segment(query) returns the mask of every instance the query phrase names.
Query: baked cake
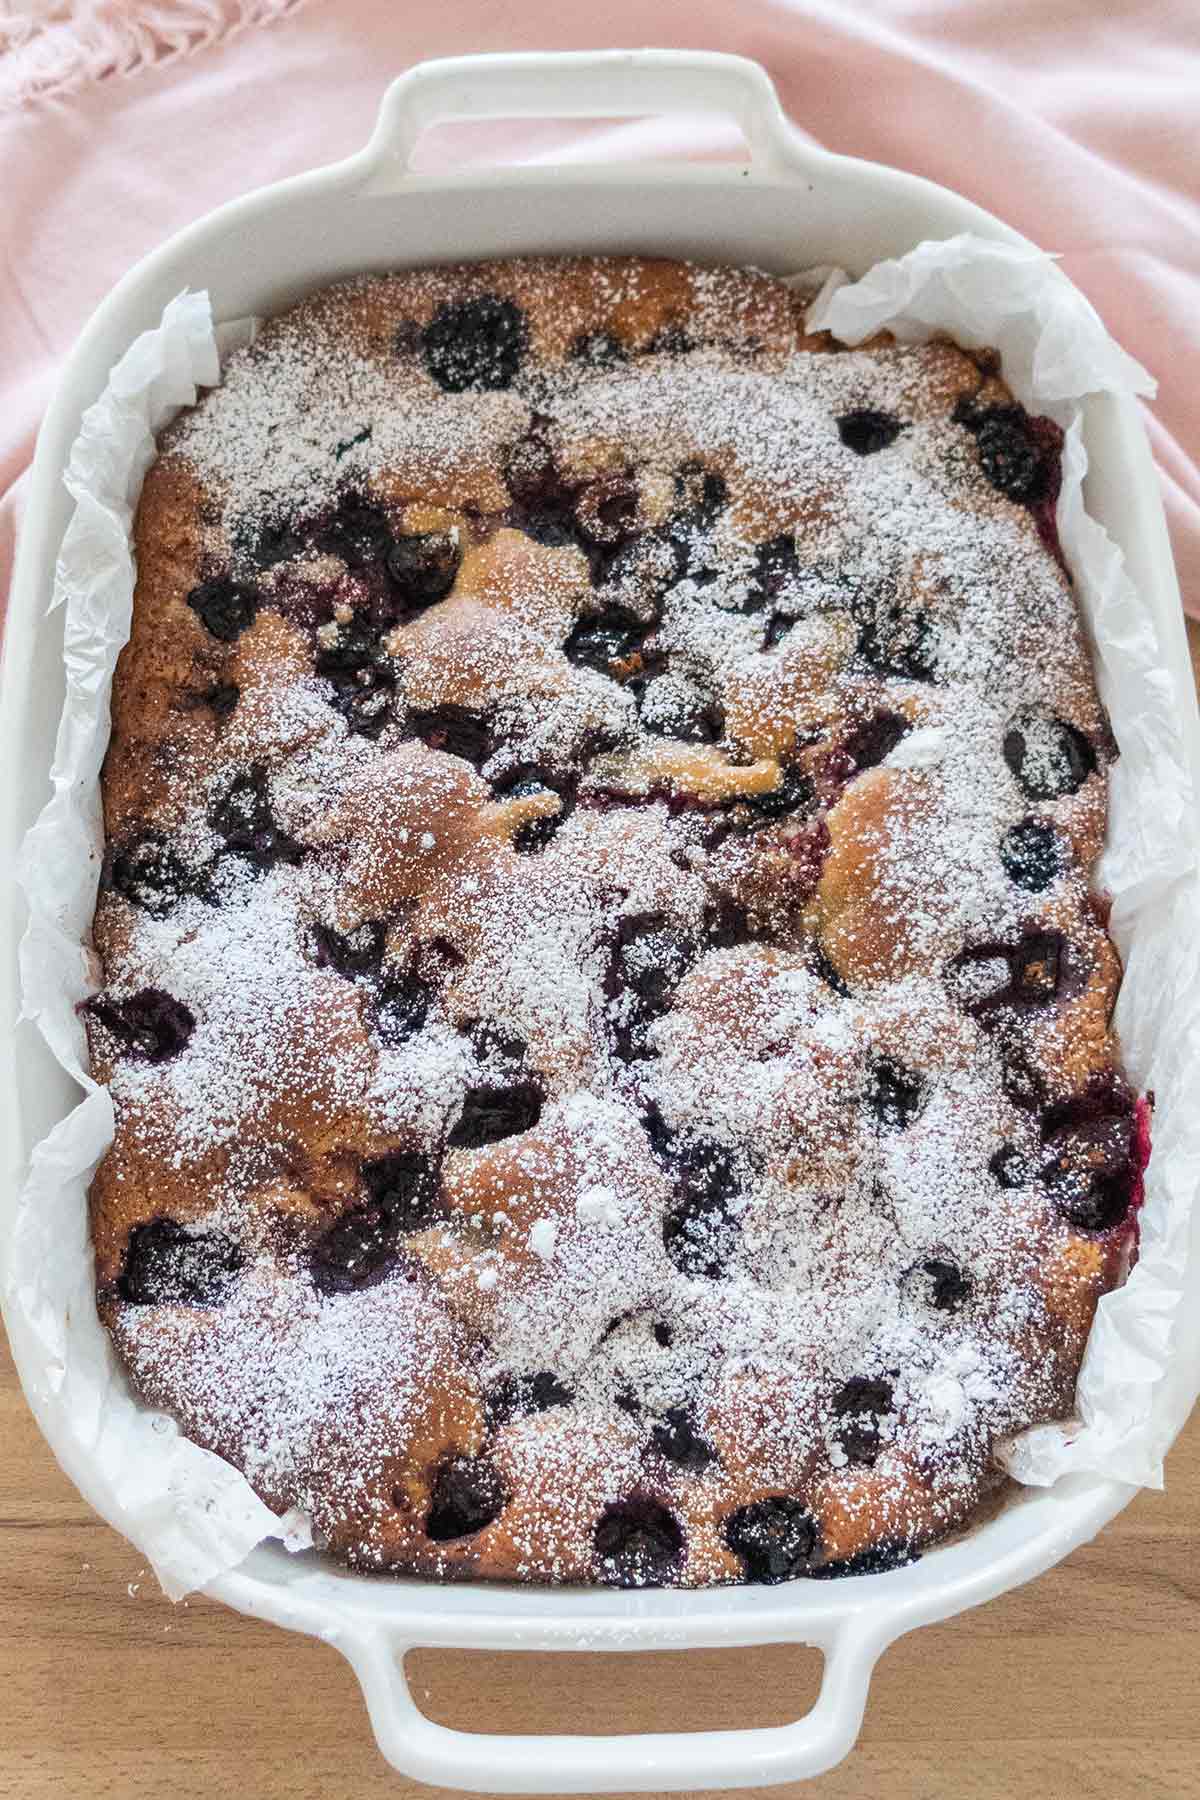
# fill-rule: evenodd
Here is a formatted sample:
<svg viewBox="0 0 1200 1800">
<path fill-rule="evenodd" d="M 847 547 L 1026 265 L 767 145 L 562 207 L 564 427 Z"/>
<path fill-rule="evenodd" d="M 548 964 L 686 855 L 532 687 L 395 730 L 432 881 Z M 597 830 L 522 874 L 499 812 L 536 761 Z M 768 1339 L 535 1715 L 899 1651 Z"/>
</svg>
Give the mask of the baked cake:
<svg viewBox="0 0 1200 1800">
<path fill-rule="evenodd" d="M 1061 433 L 1015 404 L 992 354 L 878 338 L 853 351 L 806 330 L 803 294 L 757 272 L 624 258 L 498 262 L 352 279 L 277 316 L 162 438 L 137 511 L 133 632 L 117 668 L 103 794 L 107 844 L 94 930 L 104 985 L 85 1010 L 96 1079 L 111 1085 L 117 1133 L 91 1190 L 99 1308 L 138 1394 L 239 1469 L 272 1509 L 303 1508 L 319 1545 L 360 1569 L 557 1582 L 687 1586 L 856 1573 L 900 1564 L 966 1521 L 1003 1481 L 996 1448 L 1023 1427 L 1068 1415 L 1093 1309 L 1132 1257 L 1148 1138 L 1108 1025 L 1121 971 L 1088 875 L 1104 834 L 1110 741 L 1054 528 Z"/>
</svg>

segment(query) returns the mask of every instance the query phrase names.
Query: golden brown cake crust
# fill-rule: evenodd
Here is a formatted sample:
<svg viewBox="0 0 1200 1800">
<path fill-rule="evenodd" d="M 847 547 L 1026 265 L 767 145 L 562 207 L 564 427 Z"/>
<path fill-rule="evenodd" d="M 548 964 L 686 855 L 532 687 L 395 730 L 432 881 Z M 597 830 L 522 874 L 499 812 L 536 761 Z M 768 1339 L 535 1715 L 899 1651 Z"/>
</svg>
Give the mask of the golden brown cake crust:
<svg viewBox="0 0 1200 1800">
<path fill-rule="evenodd" d="M 1120 971 L 1087 881 L 1105 829 L 1109 739 L 1053 530 L 1059 435 L 1015 406 L 989 356 L 880 338 L 854 352 L 805 332 L 802 295 L 759 273 L 626 258 L 493 263 L 363 278 L 320 292 L 266 325 L 213 391 L 166 432 L 140 498 L 133 631 L 118 666 L 103 791 L 108 848 L 94 929 L 105 985 L 87 1012 L 95 1074 L 112 1086 L 117 1134 L 91 1190 L 100 1310 L 140 1394 L 241 1469 L 271 1506 L 308 1511 L 318 1542 L 357 1566 L 448 1576 L 693 1585 L 889 1567 L 963 1522 L 999 1481 L 998 1442 L 1068 1410 L 1095 1303 L 1128 1262 L 1140 1189 L 1137 1118 L 1108 1025 Z"/>
</svg>

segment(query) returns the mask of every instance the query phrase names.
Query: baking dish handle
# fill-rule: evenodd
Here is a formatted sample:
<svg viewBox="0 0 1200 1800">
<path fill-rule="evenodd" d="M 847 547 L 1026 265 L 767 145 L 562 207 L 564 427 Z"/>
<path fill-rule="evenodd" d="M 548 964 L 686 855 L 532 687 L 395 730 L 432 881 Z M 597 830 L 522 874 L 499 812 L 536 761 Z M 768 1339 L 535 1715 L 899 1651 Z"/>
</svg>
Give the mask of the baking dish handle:
<svg viewBox="0 0 1200 1800">
<path fill-rule="evenodd" d="M 645 50 L 546 54 L 542 53 L 485 55 L 424 61 L 396 80 L 385 94 L 375 131 L 362 157 L 372 191 L 388 191 L 407 177 L 415 144 L 427 129 L 439 122 L 518 118 L 605 118 L 707 112 L 733 116 L 749 146 L 755 175 L 772 171 L 791 132 L 770 78 L 758 64 L 741 57 L 719 53 Z"/>
<path fill-rule="evenodd" d="M 383 1756 L 400 1774 L 440 1787 L 487 1793 L 679 1792 L 769 1785 L 816 1776 L 839 1763 L 852 1749 L 859 1733 L 874 1664 L 894 1636 L 856 1615 L 828 1627 L 811 1626 L 801 1641 L 824 1650 L 825 1662 L 819 1696 L 808 1714 L 786 1726 L 701 1732 L 613 1735 L 497 1735 L 446 1728 L 425 1717 L 415 1702 L 403 1667 L 406 1653 L 417 1646 L 377 1633 L 342 1646 L 361 1682 L 373 1730 Z M 621 1646 L 598 1641 L 587 1648 L 614 1649 Z"/>
</svg>

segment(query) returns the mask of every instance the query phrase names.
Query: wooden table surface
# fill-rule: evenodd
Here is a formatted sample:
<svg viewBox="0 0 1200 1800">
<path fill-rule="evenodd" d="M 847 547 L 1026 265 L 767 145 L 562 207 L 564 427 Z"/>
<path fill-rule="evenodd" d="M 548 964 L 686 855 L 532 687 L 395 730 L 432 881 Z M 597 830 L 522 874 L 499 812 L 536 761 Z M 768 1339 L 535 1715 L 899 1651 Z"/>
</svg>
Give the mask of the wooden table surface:
<svg viewBox="0 0 1200 1800">
<path fill-rule="evenodd" d="M 137 1554 L 83 1503 L 56 1465 L 25 1407 L 6 1352 L 0 1382 L 0 1800 L 241 1800 L 416 1800 L 439 1793 L 394 1776 L 374 1748 L 355 1678 L 335 1651 L 196 1599 L 171 1607 Z M 1200 1789 L 1200 1410 L 1168 1459 L 1166 1493 L 1144 1493 L 1097 1538 L 1039 1580 L 941 1627 L 926 1628 L 888 1650 L 877 1669 L 859 1744 L 839 1769 L 814 1782 L 759 1792 L 815 1800 L 1113 1800 L 1190 1800 Z M 815 1693 L 821 1660 L 815 1651 L 770 1649 L 590 1657 L 423 1652 L 409 1659 L 414 1688 L 430 1715 L 447 1724 L 512 1731 L 690 1729 L 784 1722 L 805 1710 Z M 1192 631 L 1193 660 L 1200 678 L 1200 630 Z"/>
</svg>

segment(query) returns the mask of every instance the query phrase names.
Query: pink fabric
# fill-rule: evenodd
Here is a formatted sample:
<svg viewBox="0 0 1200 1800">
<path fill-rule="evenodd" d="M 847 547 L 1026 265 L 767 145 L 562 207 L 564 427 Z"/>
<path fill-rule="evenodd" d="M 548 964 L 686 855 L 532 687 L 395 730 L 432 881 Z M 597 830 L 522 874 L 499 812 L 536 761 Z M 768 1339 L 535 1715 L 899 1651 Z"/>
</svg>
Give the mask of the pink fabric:
<svg viewBox="0 0 1200 1800">
<path fill-rule="evenodd" d="M 1196 95 L 1200 88 L 1200 10 L 1189 0 L 899 0 L 658 0 L 611 0 L 606 8 L 552 5 L 546 0 L 306 0 L 274 0 L 282 17 L 129 75 L 114 73 L 49 102 L 15 103 L 17 64 L 0 59 L 0 593 L 7 593 L 19 482 L 59 366 L 94 305 L 128 267 L 164 237 L 231 196 L 348 153 L 362 143 L 386 82 L 423 57 L 489 50 L 618 47 L 643 43 L 649 26 L 658 45 L 735 50 L 765 64 L 792 119 L 826 147 L 908 168 L 965 193 L 1062 257 L 1121 342 L 1159 377 L 1160 395 L 1147 414 L 1167 504 L 1186 605 L 1200 615 L 1200 335 L 1200 162 L 1196 155 Z M 457 153 L 478 161 L 637 155 L 649 144 L 685 155 L 721 155 L 730 141 L 718 123 L 699 119 L 604 125 L 517 125 L 458 134 Z M 106 0 L 109 15 L 171 14 L 172 1 Z M 242 11 L 244 0 L 192 0 L 205 13 Z M 176 41 L 176 51 L 213 38 L 208 27 Z"/>
</svg>

